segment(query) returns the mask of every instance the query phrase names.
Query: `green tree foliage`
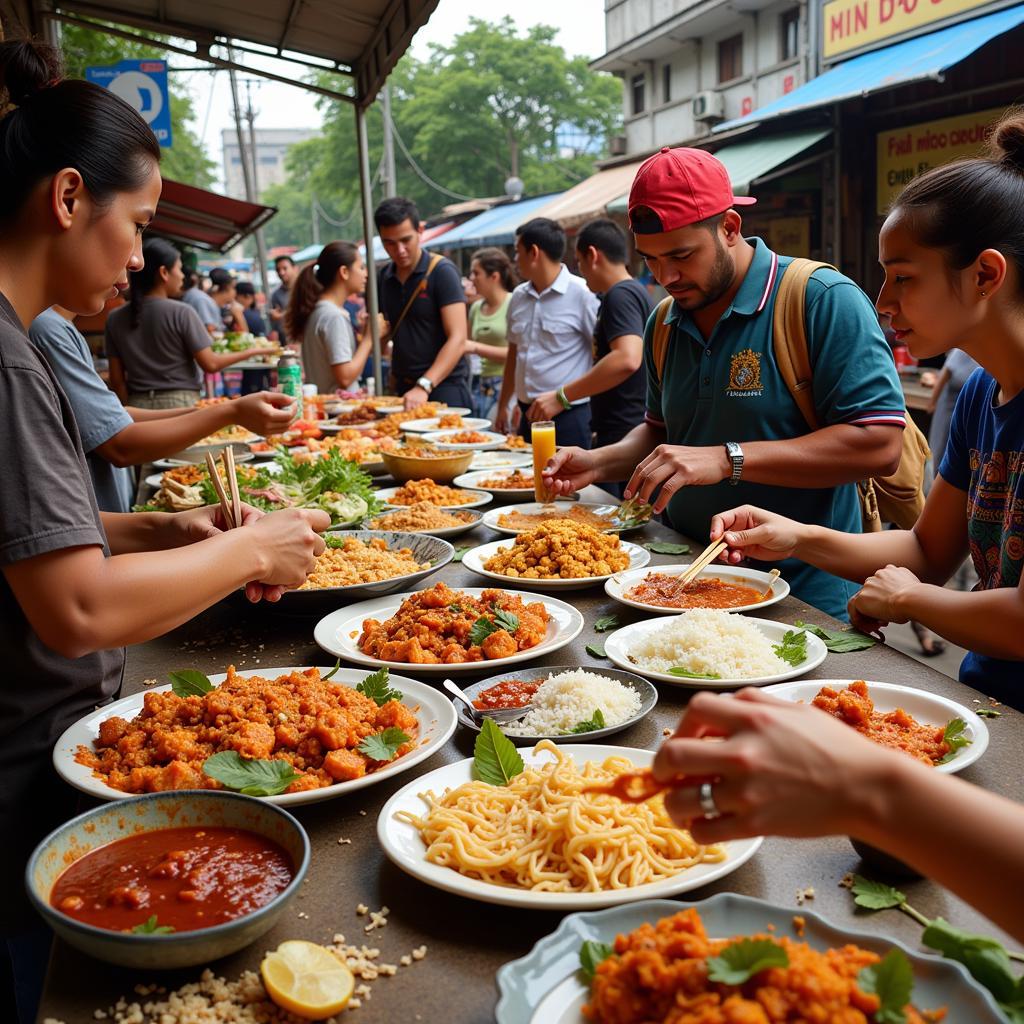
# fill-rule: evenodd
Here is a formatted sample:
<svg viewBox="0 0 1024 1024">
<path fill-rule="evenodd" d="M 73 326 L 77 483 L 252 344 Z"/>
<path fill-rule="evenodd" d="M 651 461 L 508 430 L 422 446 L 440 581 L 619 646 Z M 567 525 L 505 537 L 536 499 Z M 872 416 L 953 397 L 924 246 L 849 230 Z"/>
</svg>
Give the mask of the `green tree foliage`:
<svg viewBox="0 0 1024 1024">
<path fill-rule="evenodd" d="M 193 101 L 188 91 L 176 83 L 173 73 L 170 78 L 172 137 L 172 146 L 162 151 L 161 172 L 165 177 L 200 187 L 208 187 L 213 184 L 215 165 L 207 156 L 196 134 L 189 126 L 196 116 Z M 109 66 L 126 59 L 164 58 L 157 48 L 105 34 L 100 31 L 65 25 L 62 29 L 62 48 L 68 77 L 84 78 L 87 66 Z"/>
</svg>

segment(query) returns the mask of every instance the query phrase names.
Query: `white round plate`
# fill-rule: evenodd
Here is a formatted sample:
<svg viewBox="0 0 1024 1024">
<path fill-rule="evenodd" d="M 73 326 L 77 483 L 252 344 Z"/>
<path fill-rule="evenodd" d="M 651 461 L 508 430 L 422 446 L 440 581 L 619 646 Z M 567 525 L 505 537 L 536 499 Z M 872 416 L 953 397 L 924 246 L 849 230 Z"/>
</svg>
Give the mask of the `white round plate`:
<svg viewBox="0 0 1024 1024">
<path fill-rule="evenodd" d="M 877 710 L 884 713 L 901 708 L 922 724 L 944 726 L 952 719 L 961 718 L 967 724 L 963 736 L 970 741 L 969 745 L 960 748 L 949 762 L 934 766 L 938 772 L 954 774 L 979 760 L 989 745 L 989 732 L 985 723 L 976 713 L 948 698 L 912 687 L 885 682 L 867 680 L 869 695 Z M 839 690 L 844 689 L 856 680 L 817 679 L 775 684 L 765 687 L 765 691 L 782 699 L 809 704 L 824 686 Z"/>
<path fill-rule="evenodd" d="M 470 521 L 462 525 L 424 531 L 421 533 L 434 537 L 447 539 L 461 535 L 476 528 L 481 521 L 483 513 L 477 510 L 467 509 L 458 509 L 467 512 L 473 517 Z M 368 517 L 361 525 L 361 529 L 370 530 L 376 529 L 368 524 L 376 517 Z M 380 513 L 381 516 L 389 513 L 385 511 Z"/>
<path fill-rule="evenodd" d="M 592 909 L 673 895 L 695 889 L 732 873 L 753 856 L 763 841 L 761 837 L 724 843 L 728 853 L 727 860 L 714 864 L 699 864 L 670 878 L 644 885 L 596 892 L 539 892 L 503 886 L 464 876 L 454 869 L 433 864 L 425 860 L 425 845 L 414 825 L 395 819 L 399 810 L 421 815 L 428 809 L 420 794 L 430 791 L 440 793 L 471 781 L 472 759 L 464 759 L 421 776 L 395 793 L 380 812 L 377 825 L 378 839 L 387 856 L 401 869 L 416 878 L 444 891 L 499 905 L 559 911 Z M 601 761 L 612 756 L 626 758 L 640 769 L 651 765 L 655 753 L 646 750 L 602 745 L 580 744 L 570 749 L 577 766 L 589 760 Z M 522 750 L 523 761 L 528 764 L 543 764 L 552 760 L 551 753 Z"/>
<path fill-rule="evenodd" d="M 666 607 L 644 603 L 634 598 L 627 596 L 626 592 L 641 583 L 650 572 L 672 576 L 680 575 L 688 569 L 690 563 L 675 565 L 663 565 L 651 566 L 645 571 L 628 570 L 618 573 L 606 582 L 605 591 L 608 596 L 625 605 L 650 613 L 666 615 L 676 615 L 685 609 Z M 701 574 L 701 578 L 717 578 L 727 582 L 734 582 L 749 585 L 762 592 L 767 588 L 770 577 L 768 573 L 752 569 L 714 564 Z M 788 583 L 780 577 L 772 581 L 772 593 L 764 601 L 723 609 L 729 612 L 741 612 L 763 609 L 784 599 L 791 592 Z"/>
<path fill-rule="evenodd" d="M 557 590 L 580 589 L 598 584 L 609 579 L 613 574 L 581 578 L 561 579 L 534 579 L 508 576 L 484 569 L 484 563 L 499 552 L 512 546 L 506 539 L 481 545 L 464 554 L 463 565 L 477 574 L 506 585 L 510 584 L 532 590 Z M 647 550 L 637 545 L 620 540 L 621 548 L 630 556 L 630 569 L 639 569 L 647 565 L 651 556 Z M 632 672 L 631 666 L 621 666 Z"/>
<path fill-rule="evenodd" d="M 533 497 L 535 492 L 534 486 L 515 488 L 489 487 L 484 485 L 486 480 L 505 479 L 520 470 L 525 476 L 527 467 L 521 466 L 516 468 L 487 469 L 468 472 L 454 478 L 453 484 L 457 486 L 482 490 L 489 492 L 497 498 L 507 498 L 521 500 Z"/>
<path fill-rule="evenodd" d="M 392 777 L 420 763 L 442 748 L 455 730 L 457 717 L 452 703 L 435 688 L 401 675 L 390 675 L 389 685 L 404 694 L 402 703 L 414 711 L 419 723 L 419 747 L 385 767 L 360 778 L 312 790 L 262 798 L 273 804 L 288 806 L 319 802 L 349 793 Z M 79 745 L 91 746 L 98 735 L 101 722 L 116 715 L 131 720 L 143 709 L 145 695 L 149 692 L 165 692 L 171 690 L 170 684 L 143 691 L 99 708 L 69 727 L 58 740 L 53 751 L 53 763 L 58 774 L 73 787 L 96 798 L 110 801 L 125 799 L 133 795 L 108 786 L 87 767 L 74 760 Z M 366 678 L 367 671 L 360 669 L 338 669 L 330 680 L 353 688 Z M 273 678 L 309 667 L 310 666 L 240 670 L 239 675 Z M 226 679 L 225 673 L 207 677 L 216 686 Z M 321 675 L 333 670 L 329 667 L 320 667 Z"/>
<path fill-rule="evenodd" d="M 613 663 L 620 667 L 648 678 L 691 689 L 725 690 L 781 682 L 801 676 L 814 669 L 824 661 L 828 652 L 823 641 L 807 631 L 807 656 L 801 664 L 786 671 L 767 676 L 737 679 L 701 679 L 681 677 L 643 667 L 629 660 L 628 651 L 635 642 L 648 633 L 667 626 L 670 620 L 660 617 L 640 621 L 623 627 L 611 634 L 605 642 L 606 654 Z M 749 618 L 745 620 L 756 626 L 773 643 L 780 643 L 787 631 L 795 629 L 793 625 L 760 618 Z"/>
<path fill-rule="evenodd" d="M 532 455 L 529 451 L 524 453 L 499 450 L 491 450 L 476 453 L 470 464 L 470 470 L 517 468 L 532 466 Z"/>
<path fill-rule="evenodd" d="M 504 965 L 496 974 L 500 995 L 496 1011 L 496 1024 L 587 1024 L 581 1009 L 589 994 L 580 971 L 579 951 L 585 940 L 613 944 L 617 935 L 673 915 L 690 906 L 698 910 L 709 936 L 719 938 L 764 933 L 769 925 L 777 935 L 794 936 L 794 909 L 733 893 L 724 892 L 690 903 L 662 900 L 648 900 L 594 913 L 577 913 L 566 916 L 552 933 L 539 940 L 528 955 Z M 1003 1020 L 991 995 L 971 978 L 962 964 L 912 949 L 899 941 L 875 934 L 837 927 L 806 907 L 799 909 L 806 927 L 799 939 L 819 951 L 855 944 L 884 956 L 893 947 L 903 950 L 913 969 L 913 1005 L 923 1009 L 948 1008 L 948 1021 L 976 1024 L 999 1024 Z"/>
<path fill-rule="evenodd" d="M 500 670 L 504 666 L 529 661 L 567 646 L 583 630 L 584 620 L 582 614 L 570 604 L 555 599 L 508 589 L 507 594 L 520 597 L 526 603 L 543 603 L 550 617 L 545 637 L 539 644 L 506 658 L 454 664 L 415 664 L 383 661 L 365 654 L 357 646 L 365 618 L 372 618 L 383 621 L 394 616 L 405 599 L 414 595 L 409 593 L 392 595 L 339 609 L 321 619 L 314 629 L 314 640 L 321 648 L 347 661 L 376 668 L 384 666 L 401 671 L 415 671 L 422 674 L 447 675 L 479 673 L 493 666 Z M 459 587 L 458 591 L 478 599 L 487 588 Z"/>
<path fill-rule="evenodd" d="M 477 427 L 462 427 L 464 428 L 433 431 L 422 434 L 424 440 L 442 449 L 454 451 L 485 451 L 497 449 L 505 442 L 505 435 Z M 467 430 L 474 430 L 487 439 L 481 442 L 453 442 L 445 439 L 455 436 Z"/>
<path fill-rule="evenodd" d="M 522 504 L 513 509 L 503 507 L 490 510 L 485 514 L 484 525 L 498 533 L 508 536 L 515 536 L 529 530 L 509 528 L 498 524 L 500 517 L 511 512 L 529 515 L 538 513 L 552 505 L 557 509 L 569 510 L 574 507 L 582 508 L 601 515 L 611 514 L 619 506 L 586 502 L 580 502 L 570 499 L 560 499 L 547 505 L 536 502 Z M 617 529 L 612 525 L 602 532 L 628 533 L 642 528 L 648 524 L 644 523 L 624 529 Z M 535 525 L 527 529 L 536 529 Z"/>
<path fill-rule="evenodd" d="M 158 490 L 161 486 L 163 472 L 159 473 L 153 474 L 145 478 L 145 484 Z M 257 467 L 261 472 L 265 472 L 271 475 L 278 475 L 281 471 L 281 467 L 279 463 L 269 463 L 264 465 Z M 166 460 L 160 460 L 159 463 L 153 463 L 154 467 L 166 463 Z M 167 464 L 167 469 L 176 468 L 177 464 Z M 242 497 L 244 501 L 244 495 Z"/>
<path fill-rule="evenodd" d="M 472 410 L 457 407 L 446 411 L 443 415 L 461 415 L 463 420 L 463 426 L 456 428 L 446 428 L 440 427 L 440 416 L 408 420 L 400 425 L 403 431 L 426 434 L 431 432 L 444 431 L 443 432 L 473 429 L 488 429 L 492 423 L 486 419 L 465 415 Z"/>
<path fill-rule="evenodd" d="M 483 491 L 474 491 L 464 490 L 465 500 L 457 505 L 437 506 L 446 510 L 455 508 L 460 509 L 472 509 L 488 504 L 494 499 L 490 493 Z M 391 508 L 404 508 L 409 506 L 391 504 L 391 499 L 400 489 L 400 485 L 375 491 L 375 496 L 377 500 Z"/>
</svg>

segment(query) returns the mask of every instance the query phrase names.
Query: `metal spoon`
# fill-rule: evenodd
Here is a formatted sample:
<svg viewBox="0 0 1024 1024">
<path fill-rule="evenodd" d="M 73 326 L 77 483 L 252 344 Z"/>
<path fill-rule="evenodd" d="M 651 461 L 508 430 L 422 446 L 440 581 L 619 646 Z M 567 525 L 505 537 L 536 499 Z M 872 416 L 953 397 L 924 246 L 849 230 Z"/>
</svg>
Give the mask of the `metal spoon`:
<svg viewBox="0 0 1024 1024">
<path fill-rule="evenodd" d="M 470 717 L 477 721 L 490 717 L 497 724 L 508 724 L 525 716 L 532 706 L 532 702 L 516 708 L 504 709 L 490 709 L 482 710 L 475 707 L 470 697 L 450 679 L 444 679 L 443 687 L 461 701 L 468 710 Z"/>
</svg>

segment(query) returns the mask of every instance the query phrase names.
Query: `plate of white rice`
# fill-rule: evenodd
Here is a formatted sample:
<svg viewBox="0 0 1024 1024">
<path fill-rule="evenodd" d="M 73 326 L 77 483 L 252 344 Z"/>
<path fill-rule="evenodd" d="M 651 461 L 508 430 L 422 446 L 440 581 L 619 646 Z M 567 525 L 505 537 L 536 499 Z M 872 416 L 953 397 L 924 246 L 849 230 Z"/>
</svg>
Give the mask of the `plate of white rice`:
<svg viewBox="0 0 1024 1024">
<path fill-rule="evenodd" d="M 787 624 L 713 609 L 693 609 L 673 618 L 656 617 L 625 626 L 609 636 L 605 644 L 606 655 L 617 666 L 653 679 L 685 687 L 704 689 L 729 689 L 780 682 L 801 676 L 819 666 L 827 656 L 827 648 L 818 637 Z M 803 635 L 806 641 L 806 656 L 795 665 L 775 653 L 789 632 Z"/>
<path fill-rule="evenodd" d="M 500 726 L 505 735 L 517 743 L 531 745 L 544 738 L 566 742 L 589 742 L 627 728 L 644 718 L 656 705 L 658 697 L 656 687 L 636 673 L 616 669 L 584 670 L 576 666 L 557 666 L 520 670 L 493 676 L 462 688 L 472 700 L 491 687 L 508 680 L 523 681 L 545 680 L 534 695 L 531 708 L 523 718 Z M 455 701 L 460 724 L 476 731 L 480 731 L 480 724 L 473 720 L 461 702 Z M 593 723 L 598 708 L 605 727 L 574 732 L 583 723 Z"/>
</svg>

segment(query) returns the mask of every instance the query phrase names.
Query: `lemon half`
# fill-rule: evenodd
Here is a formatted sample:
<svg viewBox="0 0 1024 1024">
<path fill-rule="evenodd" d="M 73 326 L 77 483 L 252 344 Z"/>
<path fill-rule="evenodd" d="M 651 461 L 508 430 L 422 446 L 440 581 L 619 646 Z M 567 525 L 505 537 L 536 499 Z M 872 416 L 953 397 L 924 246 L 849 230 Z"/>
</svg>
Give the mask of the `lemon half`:
<svg viewBox="0 0 1024 1024">
<path fill-rule="evenodd" d="M 332 953 L 322 946 L 303 940 L 289 940 L 280 944 L 276 950 L 267 954 L 261 963 L 261 975 L 269 996 L 279 1007 L 305 1019 L 318 1020 L 332 1016 L 345 1008 L 353 993 L 355 982 L 352 972 Z"/>
</svg>

